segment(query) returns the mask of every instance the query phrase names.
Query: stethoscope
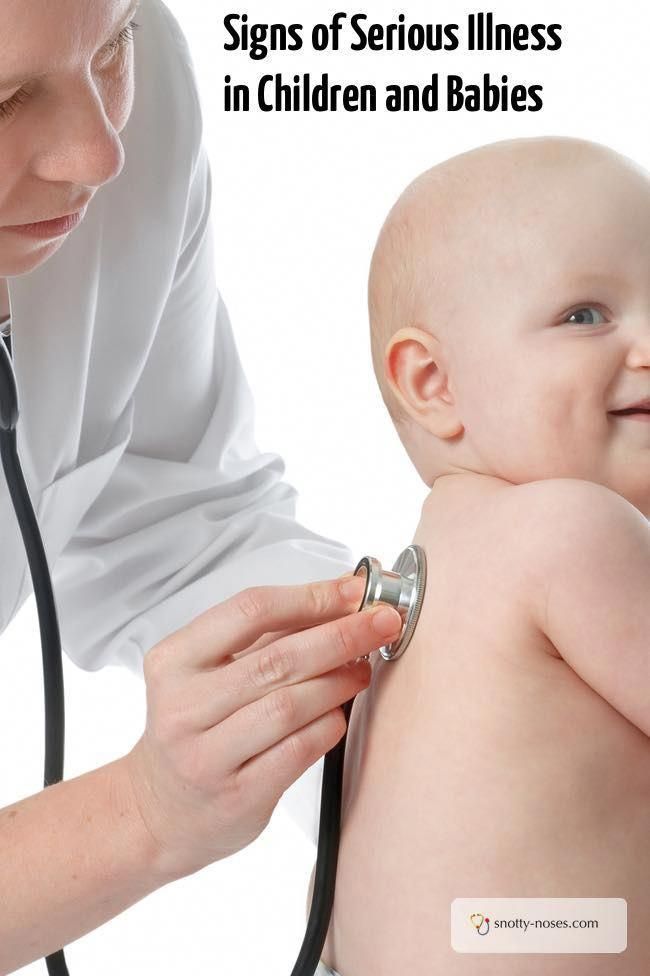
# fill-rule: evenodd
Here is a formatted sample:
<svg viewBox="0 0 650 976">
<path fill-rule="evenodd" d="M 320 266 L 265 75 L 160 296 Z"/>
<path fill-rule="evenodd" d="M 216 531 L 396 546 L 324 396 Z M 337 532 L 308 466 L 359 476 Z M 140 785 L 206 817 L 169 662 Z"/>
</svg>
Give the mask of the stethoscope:
<svg viewBox="0 0 650 976">
<path fill-rule="evenodd" d="M 63 780 L 65 722 L 63 676 L 61 642 L 51 577 L 38 524 L 21 468 L 16 445 L 16 428 L 19 416 L 17 386 L 9 347 L 0 341 L 0 455 L 11 498 L 24 542 L 37 606 L 42 649 L 45 707 L 45 753 L 44 788 Z M 346 732 L 337 745 L 324 756 L 316 868 L 311 906 L 305 936 L 291 976 L 313 976 L 318 966 L 329 926 L 334 899 L 339 843 Z M 378 603 L 386 603 L 396 608 L 402 619 L 402 630 L 397 640 L 380 648 L 381 658 L 392 663 L 404 653 L 412 637 L 421 611 L 426 583 L 426 558 L 423 548 L 411 544 L 400 554 L 391 571 L 385 571 L 377 559 L 370 557 L 361 558 L 353 574 L 366 577 L 365 589 L 359 611 Z M 63 948 L 45 958 L 49 976 L 69 976 Z M 351 698 L 342 708 L 348 725 L 355 698 Z"/>
</svg>

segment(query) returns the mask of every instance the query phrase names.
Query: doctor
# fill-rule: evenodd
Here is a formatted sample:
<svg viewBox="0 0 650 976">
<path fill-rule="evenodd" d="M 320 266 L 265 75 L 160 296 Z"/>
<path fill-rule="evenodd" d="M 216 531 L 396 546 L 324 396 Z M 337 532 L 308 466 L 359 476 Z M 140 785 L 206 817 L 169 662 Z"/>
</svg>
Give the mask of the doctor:
<svg viewBox="0 0 650 976">
<path fill-rule="evenodd" d="M 0 0 L 0 320 L 13 356 L 20 403 L 17 446 L 53 576 L 63 648 L 76 665 L 92 671 L 117 662 L 145 678 L 147 697 L 146 730 L 128 755 L 73 780 L 64 781 L 0 811 L 0 971 L 10 972 L 73 941 L 161 886 L 238 851 L 261 834 L 282 794 L 341 739 L 346 725 L 340 706 L 369 683 L 369 667 L 347 663 L 396 637 L 402 624 L 396 611 L 354 613 L 363 595 L 361 579 L 331 580 L 352 568 L 349 551 L 295 523 L 295 492 L 284 480 L 281 458 L 259 452 L 254 441 L 252 404 L 223 303 L 215 285 L 210 216 L 211 186 L 192 62 L 179 26 L 160 0 L 74 0 Z M 0 485 L 0 634 L 31 593 L 31 578 L 4 478 Z M 316 832 L 316 780 L 304 805 L 309 833 Z"/>
</svg>

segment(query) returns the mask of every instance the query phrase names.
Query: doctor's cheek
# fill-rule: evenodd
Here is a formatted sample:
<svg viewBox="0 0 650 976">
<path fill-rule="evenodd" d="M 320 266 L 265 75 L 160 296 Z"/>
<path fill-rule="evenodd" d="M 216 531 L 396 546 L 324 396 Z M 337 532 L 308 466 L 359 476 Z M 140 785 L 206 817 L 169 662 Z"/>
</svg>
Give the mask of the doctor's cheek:
<svg viewBox="0 0 650 976">
<path fill-rule="evenodd" d="M 132 60 L 129 67 L 114 78 L 110 79 L 104 84 L 103 99 L 106 115 L 116 133 L 120 133 L 126 125 L 132 112 L 135 95 L 135 84 Z"/>
<path fill-rule="evenodd" d="M 90 178 L 85 182 L 98 187 L 114 180 L 120 175 L 125 163 L 125 151 L 120 135 L 126 126 L 133 110 L 135 93 L 133 73 L 132 67 L 117 75 L 102 79 L 98 85 L 104 116 L 102 137 L 98 137 L 94 144 L 90 143 L 86 146 L 89 164 L 94 154 L 98 171 L 96 180 L 93 185 Z"/>
</svg>

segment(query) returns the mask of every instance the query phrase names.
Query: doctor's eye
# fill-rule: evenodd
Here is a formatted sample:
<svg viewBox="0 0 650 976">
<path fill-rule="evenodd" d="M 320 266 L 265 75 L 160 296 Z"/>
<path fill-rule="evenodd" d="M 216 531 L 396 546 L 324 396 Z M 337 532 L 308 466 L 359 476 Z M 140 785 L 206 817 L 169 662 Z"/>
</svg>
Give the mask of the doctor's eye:
<svg viewBox="0 0 650 976">
<path fill-rule="evenodd" d="M 115 42 L 116 46 L 119 47 L 127 46 L 133 39 L 136 30 L 140 29 L 140 25 L 136 21 L 132 20 L 121 30 Z"/>
<path fill-rule="evenodd" d="M 139 29 L 141 25 L 132 20 L 121 30 L 117 36 L 108 46 L 105 50 L 106 60 L 107 63 L 111 61 L 115 55 L 121 52 L 129 46 L 133 39 L 135 30 Z M 20 89 L 10 98 L 0 103 L 0 121 L 1 121 L 14 115 L 21 104 L 27 101 L 31 94 L 24 89 Z"/>
<path fill-rule="evenodd" d="M 20 89 L 10 98 L 5 101 L 0 103 L 0 119 L 8 118 L 16 112 L 20 104 L 24 103 L 29 97 L 29 93 L 22 89 Z"/>
<path fill-rule="evenodd" d="M 596 325 L 601 324 L 607 320 L 600 309 L 598 307 L 586 305 L 578 307 L 571 311 L 567 312 L 563 320 L 570 324 L 583 325 Z"/>
<path fill-rule="evenodd" d="M 128 23 L 120 32 L 114 40 L 106 47 L 104 52 L 107 60 L 111 60 L 116 54 L 120 53 L 129 46 L 133 39 L 135 31 L 141 26 L 133 20 Z"/>
</svg>

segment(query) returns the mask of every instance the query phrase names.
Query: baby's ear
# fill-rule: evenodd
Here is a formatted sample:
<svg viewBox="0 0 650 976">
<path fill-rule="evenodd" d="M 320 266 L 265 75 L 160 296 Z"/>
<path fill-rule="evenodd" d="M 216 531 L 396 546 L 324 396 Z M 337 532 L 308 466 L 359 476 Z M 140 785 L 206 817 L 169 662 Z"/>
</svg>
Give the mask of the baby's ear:
<svg viewBox="0 0 650 976">
<path fill-rule="evenodd" d="M 465 428 L 457 415 L 457 406 L 448 386 L 448 377 L 441 344 L 437 338 L 422 328 L 409 327 L 401 329 L 392 336 L 386 348 L 384 358 L 384 369 L 386 381 L 399 405 L 417 424 L 439 437 L 453 437 Z"/>
</svg>

